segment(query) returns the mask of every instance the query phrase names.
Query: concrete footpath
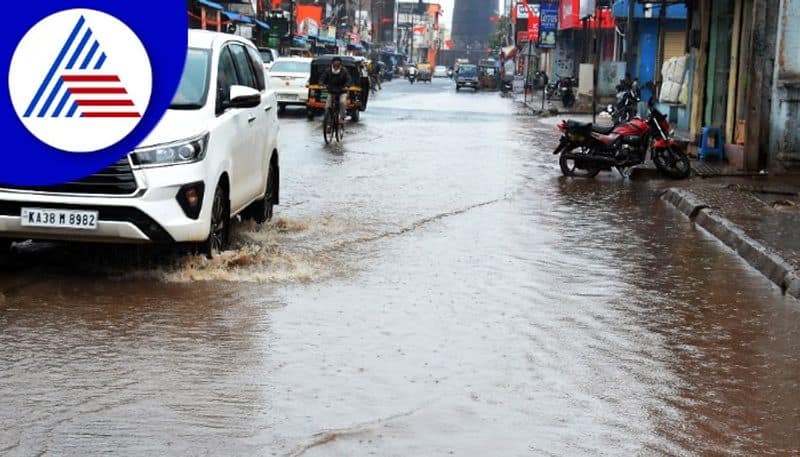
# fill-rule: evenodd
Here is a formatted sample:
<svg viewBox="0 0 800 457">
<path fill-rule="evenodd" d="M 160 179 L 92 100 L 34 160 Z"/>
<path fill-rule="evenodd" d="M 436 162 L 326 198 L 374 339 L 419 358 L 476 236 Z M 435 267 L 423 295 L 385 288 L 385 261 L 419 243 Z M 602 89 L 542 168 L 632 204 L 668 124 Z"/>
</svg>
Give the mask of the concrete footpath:
<svg viewBox="0 0 800 457">
<path fill-rule="evenodd" d="M 685 187 L 667 189 L 662 195 L 662 199 L 670 203 L 696 223 L 712 234 L 777 285 L 788 295 L 800 299 L 800 179 L 785 177 L 740 184 L 708 184 L 698 180 L 690 180 Z"/>
</svg>

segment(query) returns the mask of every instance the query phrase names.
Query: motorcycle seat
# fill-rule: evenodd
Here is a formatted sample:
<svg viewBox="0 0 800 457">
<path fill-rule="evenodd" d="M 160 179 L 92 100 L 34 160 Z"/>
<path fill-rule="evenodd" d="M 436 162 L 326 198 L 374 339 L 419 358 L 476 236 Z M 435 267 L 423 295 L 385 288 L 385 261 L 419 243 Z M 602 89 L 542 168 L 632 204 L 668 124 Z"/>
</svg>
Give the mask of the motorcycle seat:
<svg viewBox="0 0 800 457">
<path fill-rule="evenodd" d="M 590 122 L 583 122 L 568 120 L 567 123 L 567 128 L 569 129 L 590 131 L 604 135 L 610 134 L 613 130 L 615 126 L 601 126 L 595 125 Z"/>
</svg>

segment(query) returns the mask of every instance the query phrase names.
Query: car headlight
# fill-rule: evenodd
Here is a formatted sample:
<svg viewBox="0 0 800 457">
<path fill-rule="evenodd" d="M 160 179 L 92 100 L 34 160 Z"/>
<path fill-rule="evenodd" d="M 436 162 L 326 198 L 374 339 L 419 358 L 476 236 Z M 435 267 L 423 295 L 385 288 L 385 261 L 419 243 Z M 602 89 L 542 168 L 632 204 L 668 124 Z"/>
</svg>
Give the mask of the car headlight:
<svg viewBox="0 0 800 457">
<path fill-rule="evenodd" d="M 205 134 L 185 140 L 156 146 L 137 149 L 130 154 L 132 165 L 140 167 L 147 167 L 164 166 L 197 162 L 203 160 L 207 149 L 209 134 Z"/>
</svg>

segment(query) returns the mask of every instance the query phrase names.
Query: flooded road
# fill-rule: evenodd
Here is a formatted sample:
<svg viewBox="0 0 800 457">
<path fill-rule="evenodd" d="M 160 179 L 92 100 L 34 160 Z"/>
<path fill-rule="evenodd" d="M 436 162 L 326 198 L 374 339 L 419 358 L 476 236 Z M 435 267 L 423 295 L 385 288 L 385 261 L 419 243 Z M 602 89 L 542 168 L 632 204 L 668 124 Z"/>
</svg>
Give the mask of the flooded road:
<svg viewBox="0 0 800 457">
<path fill-rule="evenodd" d="M 713 238 L 656 198 L 666 182 L 628 181 L 606 173 L 591 181 L 563 179 L 551 151 L 557 138 L 552 127 L 520 113 L 509 100 L 487 93 L 456 93 L 450 82 L 438 80 L 429 86 L 392 81 L 372 100 L 360 124 L 350 126 L 342 146 L 325 147 L 318 122 L 308 123 L 302 110 L 282 118 L 281 165 L 283 203 L 270 227 L 237 226 L 233 249 L 216 261 L 175 254 L 59 245 L 21 245 L 0 276 L 0 455 L 257 455 L 300 456 L 798 455 L 800 446 L 800 306 Z"/>
</svg>

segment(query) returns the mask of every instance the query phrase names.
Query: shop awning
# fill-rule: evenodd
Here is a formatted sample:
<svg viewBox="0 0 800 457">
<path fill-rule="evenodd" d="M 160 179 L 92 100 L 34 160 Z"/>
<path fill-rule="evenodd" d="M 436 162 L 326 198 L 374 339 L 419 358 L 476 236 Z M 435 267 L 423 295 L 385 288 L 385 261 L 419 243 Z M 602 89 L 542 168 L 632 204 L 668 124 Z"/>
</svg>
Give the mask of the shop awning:
<svg viewBox="0 0 800 457">
<path fill-rule="evenodd" d="M 306 47 L 308 43 L 306 38 L 301 36 L 294 36 L 293 39 L 293 46 L 300 47 Z"/>
<path fill-rule="evenodd" d="M 251 17 L 242 15 L 242 14 L 226 10 L 222 10 L 222 14 L 223 14 L 231 20 L 244 23 L 251 24 L 253 23 L 253 19 Z"/>
<path fill-rule="evenodd" d="M 266 23 L 257 19 L 255 21 L 256 25 L 266 30 L 269 30 L 271 27 Z"/>
<path fill-rule="evenodd" d="M 216 10 L 220 10 L 220 11 L 224 9 L 223 6 L 217 3 L 207 0 L 198 0 L 198 3 L 202 5 Z"/>
<path fill-rule="evenodd" d="M 328 37 L 324 36 L 317 36 L 316 39 L 318 42 L 322 42 L 328 44 L 336 44 L 336 40 L 333 38 Z"/>
</svg>

